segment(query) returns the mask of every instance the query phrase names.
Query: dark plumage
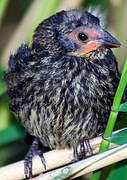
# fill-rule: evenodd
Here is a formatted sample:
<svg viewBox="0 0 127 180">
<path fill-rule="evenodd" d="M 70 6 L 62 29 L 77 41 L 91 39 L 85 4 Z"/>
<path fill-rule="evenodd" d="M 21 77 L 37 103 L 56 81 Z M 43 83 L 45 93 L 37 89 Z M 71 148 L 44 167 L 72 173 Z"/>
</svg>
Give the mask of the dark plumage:
<svg viewBox="0 0 127 180">
<path fill-rule="evenodd" d="M 104 132 L 111 108 L 114 96 L 119 82 L 120 76 L 118 69 L 116 60 L 110 48 L 111 47 L 119 47 L 120 43 L 116 40 L 107 32 L 102 29 L 98 18 L 83 10 L 71 10 L 69 11 L 62 11 L 47 19 L 40 24 L 35 31 L 33 38 L 32 46 L 28 48 L 28 44 L 22 44 L 15 54 L 10 56 L 8 71 L 6 75 L 6 80 L 8 88 L 8 93 L 11 100 L 11 108 L 16 114 L 22 124 L 31 135 L 38 137 L 44 146 L 52 148 L 64 148 L 74 146 L 76 146 L 85 139 L 89 139 L 98 136 Z"/>
</svg>

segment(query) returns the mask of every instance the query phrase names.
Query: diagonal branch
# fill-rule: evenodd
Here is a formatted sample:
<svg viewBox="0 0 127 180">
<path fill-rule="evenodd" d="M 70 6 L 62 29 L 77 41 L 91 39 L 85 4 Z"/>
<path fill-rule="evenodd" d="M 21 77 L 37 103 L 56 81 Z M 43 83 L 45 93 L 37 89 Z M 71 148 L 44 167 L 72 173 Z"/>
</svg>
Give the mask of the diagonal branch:
<svg viewBox="0 0 127 180">
<path fill-rule="evenodd" d="M 46 171 L 47 171 L 61 167 L 70 163 L 74 160 L 73 157 L 73 150 L 71 149 L 63 149 L 59 150 L 53 150 L 43 154 L 46 161 Z M 16 180 L 20 180 L 25 178 L 24 171 L 24 160 L 17 162 L 10 165 L 5 166 L 1 168 L 0 169 L 0 179 L 9 180 L 11 179 Z M 122 159 L 127 158 L 127 153 L 122 155 L 122 158 L 121 156 L 121 152 L 119 152 L 119 156 L 116 153 L 116 156 L 109 161 L 105 160 L 100 164 L 97 162 L 99 159 L 100 157 L 102 160 L 103 154 L 105 158 L 105 155 L 102 153 L 101 157 L 99 154 L 98 155 L 87 158 L 86 162 L 92 162 L 92 164 L 94 165 L 89 164 L 90 167 L 86 168 L 85 171 L 82 172 L 82 174 L 78 174 L 78 176 L 92 171 L 96 169 L 98 169 L 114 162 L 120 161 Z M 37 156 L 33 158 L 33 165 L 32 169 L 33 175 L 35 175 L 40 174 L 40 173 L 45 171 L 45 170 L 41 161 L 39 157 Z M 94 154 L 98 152 L 99 150 L 100 144 L 102 140 L 102 138 L 101 136 L 90 140 L 90 146 L 92 147 L 93 151 Z M 55 171 L 54 171 L 50 173 L 52 174 L 48 174 L 48 176 L 50 176 L 55 173 L 57 172 Z M 112 143 L 110 147 L 114 147 L 117 145 Z M 86 147 L 86 156 L 88 156 L 89 155 Z M 47 174 L 46 172 L 44 175 L 43 173 L 43 178 L 46 176 L 47 179 Z M 119 131 L 115 131 L 113 134 L 117 133 L 122 130 L 117 130 Z M 72 165 L 76 164 L 77 163 L 73 163 Z M 39 180 L 39 179 L 34 178 L 34 179 Z M 94 160 L 95 166 L 93 163 Z M 126 150 L 127 152 L 127 148 L 126 146 Z M 59 168 L 57 174 L 61 169 L 59 171 Z M 78 164 L 80 162 L 79 160 Z M 108 164 L 105 163 L 108 162 Z M 99 165 L 99 166 L 97 165 L 98 163 Z M 112 155 L 112 150 L 111 153 Z M 92 157 L 92 161 L 91 160 Z"/>
<path fill-rule="evenodd" d="M 46 161 L 46 170 L 49 171 L 49 170 L 57 168 L 63 166 L 72 162 L 73 160 L 73 150 L 71 149 L 62 149 L 60 150 L 53 150 L 46 153 L 44 153 L 44 157 Z M 25 178 L 24 171 L 24 161 L 19 161 L 19 162 L 8 165 L 4 167 L 0 168 L 0 179 L 9 180 L 11 179 L 16 180 L 23 179 Z M 33 158 L 33 165 L 32 169 L 33 175 L 39 174 L 40 172 L 44 172 L 45 170 L 41 161 L 39 157 L 37 156 Z M 102 140 L 102 137 L 98 137 L 90 140 L 90 144 L 95 153 L 97 153 L 99 151 L 99 147 Z M 86 151 L 87 155 L 89 154 Z"/>
</svg>

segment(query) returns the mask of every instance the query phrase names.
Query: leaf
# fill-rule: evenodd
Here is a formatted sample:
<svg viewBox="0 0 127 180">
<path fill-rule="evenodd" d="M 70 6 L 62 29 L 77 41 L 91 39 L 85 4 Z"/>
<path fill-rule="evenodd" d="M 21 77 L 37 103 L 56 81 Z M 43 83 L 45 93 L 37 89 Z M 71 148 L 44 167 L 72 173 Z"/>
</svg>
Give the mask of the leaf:
<svg viewBox="0 0 127 180">
<path fill-rule="evenodd" d="M 123 161 L 117 163 L 113 169 L 112 169 L 111 173 L 110 173 L 108 178 L 106 179 L 109 180 L 114 180 L 112 179 L 119 180 L 126 180 L 127 178 L 127 160 L 123 160 Z"/>
<path fill-rule="evenodd" d="M 4 76 L 5 72 L 3 68 L 0 67 L 0 95 L 4 93 L 6 90 L 6 84 L 4 80 Z"/>
<path fill-rule="evenodd" d="M 121 145 L 122 144 L 123 144 L 127 143 L 127 128 L 126 128 L 122 130 L 117 133 L 113 134 L 112 135 L 110 138 L 107 138 L 105 139 L 109 141 L 110 139 L 110 142 Z"/>
<path fill-rule="evenodd" d="M 19 124 L 20 123 L 13 123 L 13 124 L 9 126 L 9 127 L 5 129 L 0 131 L 0 146 L 4 146 L 3 145 L 11 143 L 23 137 L 25 133 L 25 132 L 21 127 Z"/>
<path fill-rule="evenodd" d="M 2 20 L 2 19 L 5 12 L 5 10 L 9 1 L 10 0 L 0 0 L 0 25 Z"/>
<path fill-rule="evenodd" d="M 120 104 L 119 108 L 118 108 L 117 112 L 127 112 L 127 101 L 126 103 Z"/>
<path fill-rule="evenodd" d="M 107 139 L 111 136 L 113 130 L 117 117 L 118 114 L 117 109 L 119 108 L 123 95 L 125 89 L 127 84 L 127 56 L 125 62 L 121 77 L 117 90 L 115 94 L 114 100 L 113 101 L 112 110 L 110 114 L 107 126 L 104 134 L 104 138 Z M 103 140 L 101 144 L 99 152 L 101 152 L 106 151 L 109 147 L 110 141 L 108 142 L 107 140 L 107 142 Z M 101 174 L 101 170 L 99 171 L 94 173 L 91 179 L 92 180 L 99 180 Z M 114 141 L 118 143 L 118 144 L 120 143 L 124 143 L 121 141 L 124 141 L 125 143 L 125 138 L 116 137 Z M 127 135 L 125 135 L 126 136 L 127 138 Z"/>
</svg>

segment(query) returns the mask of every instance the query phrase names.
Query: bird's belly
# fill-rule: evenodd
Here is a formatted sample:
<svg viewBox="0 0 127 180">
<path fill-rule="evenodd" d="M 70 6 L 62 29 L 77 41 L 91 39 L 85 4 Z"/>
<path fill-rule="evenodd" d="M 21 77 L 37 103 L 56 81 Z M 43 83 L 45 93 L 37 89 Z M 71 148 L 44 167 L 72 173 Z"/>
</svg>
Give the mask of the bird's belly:
<svg viewBox="0 0 127 180">
<path fill-rule="evenodd" d="M 99 112 L 97 111 L 95 112 L 91 107 L 86 111 L 85 109 L 78 107 L 74 109 L 69 111 L 69 108 L 62 107 L 62 109 L 59 109 L 58 107 L 57 114 L 50 109 L 50 116 L 48 109 L 45 109 L 45 113 L 44 111 L 42 112 L 46 114 L 45 115 L 44 119 L 40 119 L 40 124 L 38 120 L 38 124 L 36 119 L 32 124 L 33 125 L 32 132 L 33 135 L 33 131 L 35 136 L 39 137 L 42 143 L 46 146 L 52 148 L 64 148 L 74 146 L 72 145 L 77 144 L 84 139 L 89 139 L 95 137 L 104 132 L 104 131 L 108 117 L 109 112 L 105 112 L 105 116 L 99 116 Z M 39 118 L 42 118 L 41 114 Z M 72 108 L 71 105 L 70 108 Z M 33 121 L 33 116 L 32 119 Z"/>
<path fill-rule="evenodd" d="M 48 94 L 44 94 L 37 98 L 37 103 L 35 100 L 35 106 L 31 108 L 30 117 L 29 115 L 30 122 L 26 121 L 27 124 L 25 126 L 29 133 L 35 136 L 39 137 L 43 144 L 51 148 L 63 148 L 68 146 L 72 146 L 78 143 L 84 139 L 89 139 L 95 137 L 100 134 L 104 132 L 110 111 L 110 107 L 112 103 L 108 96 L 102 93 L 99 94 L 99 89 L 95 89 L 95 86 L 88 89 L 90 90 L 86 92 L 86 88 L 81 86 L 79 83 L 72 83 L 72 86 L 69 88 L 61 89 L 60 87 L 55 89 L 53 86 Z M 26 118 L 29 116 L 26 114 Z M 22 123 L 25 124 L 25 122 Z"/>
</svg>

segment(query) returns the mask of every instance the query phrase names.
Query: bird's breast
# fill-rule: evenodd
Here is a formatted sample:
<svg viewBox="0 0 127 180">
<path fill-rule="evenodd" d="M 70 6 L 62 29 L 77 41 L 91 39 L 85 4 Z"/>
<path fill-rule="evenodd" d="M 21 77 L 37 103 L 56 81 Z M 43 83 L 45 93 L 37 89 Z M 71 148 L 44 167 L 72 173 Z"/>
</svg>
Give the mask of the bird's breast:
<svg viewBox="0 0 127 180">
<path fill-rule="evenodd" d="M 41 122 L 41 126 L 46 128 L 42 130 L 44 135 L 48 131 L 48 139 L 47 136 L 43 139 L 47 139 L 46 143 L 50 143 L 50 147 L 63 147 L 71 145 L 76 143 L 80 140 L 84 138 L 90 138 L 95 136 L 98 134 L 103 132 L 109 114 L 110 108 L 112 101 L 112 97 L 109 97 L 110 91 L 108 91 L 111 85 L 107 83 L 100 78 L 99 80 L 95 73 L 87 72 L 84 66 L 80 71 L 76 69 L 71 72 L 66 70 L 66 74 L 60 74 L 52 78 L 52 82 L 49 88 L 50 89 L 49 93 L 43 94 L 43 97 L 47 97 L 43 103 L 45 105 L 44 112 L 45 116 Z"/>
<path fill-rule="evenodd" d="M 111 77 L 108 78 L 109 74 L 108 70 L 100 69 L 78 61 L 78 60 L 73 61 L 67 61 L 67 63 L 61 64 L 56 64 L 51 67 L 47 68 L 43 68 L 42 72 L 34 77 L 35 79 L 32 85 L 32 100 L 29 99 L 29 115 L 25 106 L 24 111 L 20 114 L 26 114 L 26 119 L 29 116 L 30 122 L 26 121 L 26 128 L 30 130 L 28 131 L 35 136 L 37 136 L 42 140 L 44 144 L 51 147 L 51 148 L 71 146 L 77 143 L 81 140 L 85 138 L 91 138 L 96 136 L 104 131 L 109 114 L 114 94 L 114 84 L 110 82 L 112 82 Z M 29 91 L 27 94 L 31 94 Z M 31 96 L 27 95 L 27 98 Z M 49 69 L 49 71 L 46 70 Z"/>
</svg>

